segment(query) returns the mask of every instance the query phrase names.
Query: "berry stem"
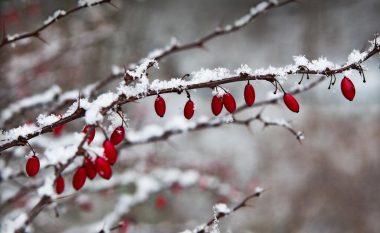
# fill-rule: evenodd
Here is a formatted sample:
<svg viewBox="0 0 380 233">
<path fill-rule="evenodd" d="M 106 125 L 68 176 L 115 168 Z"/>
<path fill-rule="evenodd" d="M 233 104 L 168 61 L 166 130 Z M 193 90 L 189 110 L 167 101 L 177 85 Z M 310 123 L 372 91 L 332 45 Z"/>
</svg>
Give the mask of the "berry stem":
<svg viewBox="0 0 380 233">
<path fill-rule="evenodd" d="M 98 127 L 100 128 L 104 135 L 107 141 L 108 140 L 110 139 L 108 137 L 106 131 L 102 125 L 98 123 Z"/>
<path fill-rule="evenodd" d="M 187 97 L 190 101 L 191 99 L 191 98 L 190 94 L 188 90 L 185 90 L 185 91 L 187 95 Z"/>
<path fill-rule="evenodd" d="M 26 144 L 29 146 L 33 153 L 33 155 L 37 155 L 36 154 L 33 148 L 29 143 L 30 142 L 26 141 Z"/>
</svg>

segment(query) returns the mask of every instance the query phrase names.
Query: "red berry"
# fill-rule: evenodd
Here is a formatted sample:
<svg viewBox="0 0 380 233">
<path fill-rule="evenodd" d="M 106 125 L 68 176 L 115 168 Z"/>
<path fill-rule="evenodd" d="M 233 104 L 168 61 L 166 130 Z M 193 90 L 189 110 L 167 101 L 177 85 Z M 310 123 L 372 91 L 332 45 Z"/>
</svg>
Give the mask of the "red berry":
<svg viewBox="0 0 380 233">
<path fill-rule="evenodd" d="M 53 128 L 53 132 L 54 136 L 58 137 L 59 136 L 60 136 L 65 125 L 63 124 L 58 126 L 57 126 Z"/>
<path fill-rule="evenodd" d="M 165 100 L 159 95 L 158 95 L 155 101 L 155 110 L 158 116 L 163 117 L 165 113 L 166 109 L 166 107 Z"/>
<path fill-rule="evenodd" d="M 120 126 L 116 128 L 115 129 L 112 134 L 110 139 L 112 144 L 115 145 L 119 144 L 124 138 L 125 134 L 125 131 L 123 126 Z"/>
<path fill-rule="evenodd" d="M 293 112 L 298 113 L 299 111 L 299 105 L 297 101 L 292 95 L 285 93 L 283 97 L 283 100 L 290 111 L 291 110 Z"/>
<path fill-rule="evenodd" d="M 40 167 L 40 164 L 39 159 L 36 155 L 32 155 L 34 156 L 29 157 L 26 164 L 26 172 L 28 176 L 33 177 L 37 175 L 39 171 Z"/>
<path fill-rule="evenodd" d="M 97 171 L 102 178 L 107 179 L 107 180 L 111 178 L 112 174 L 112 170 L 110 164 L 102 157 L 97 157 L 95 161 L 95 166 Z"/>
<path fill-rule="evenodd" d="M 194 103 L 193 101 L 189 99 L 186 103 L 184 109 L 184 115 L 186 119 L 191 119 L 194 114 Z"/>
<path fill-rule="evenodd" d="M 106 140 L 105 142 L 104 140 L 103 146 L 104 150 L 104 154 L 107 159 L 107 160 L 110 165 L 114 165 L 117 160 L 118 155 L 115 147 L 110 140 Z"/>
<path fill-rule="evenodd" d="M 245 87 L 244 94 L 245 101 L 247 105 L 248 106 L 252 106 L 254 104 L 255 98 L 255 91 L 253 85 L 252 85 L 249 83 L 247 83 Z"/>
<path fill-rule="evenodd" d="M 158 195 L 160 196 L 157 196 L 155 200 L 155 204 L 156 208 L 161 210 L 165 208 L 167 204 L 167 200 L 164 196 Z"/>
<path fill-rule="evenodd" d="M 221 113 L 223 106 L 223 98 L 220 96 L 214 95 L 212 101 L 211 105 L 212 111 L 215 116 L 217 116 Z"/>
<path fill-rule="evenodd" d="M 92 161 L 90 160 L 92 159 L 86 158 L 84 162 L 84 169 L 85 167 L 87 177 L 91 180 L 93 180 L 96 176 L 97 173 L 96 168 Z"/>
<path fill-rule="evenodd" d="M 227 110 L 228 112 L 233 113 L 235 112 L 236 108 L 236 103 L 234 98 L 232 94 L 227 92 L 223 95 L 223 102 L 224 106 Z"/>
<path fill-rule="evenodd" d="M 128 218 L 125 218 L 120 224 L 119 233 L 127 233 L 129 228 L 129 222 Z"/>
<path fill-rule="evenodd" d="M 89 134 L 87 140 L 89 145 L 92 142 L 95 136 L 96 130 L 95 132 L 95 128 L 93 128 Z M 83 130 L 82 132 L 86 134 L 87 134 L 87 131 L 91 129 L 89 128 L 93 127 L 89 125 L 86 125 Z"/>
<path fill-rule="evenodd" d="M 341 82 L 341 90 L 345 98 L 351 101 L 354 99 L 355 95 L 355 87 L 353 83 L 348 77 L 344 77 Z"/>
<path fill-rule="evenodd" d="M 72 184 L 74 188 L 74 189 L 78 190 L 82 188 L 84 186 L 86 179 L 86 171 L 84 167 L 81 167 L 77 169 L 73 176 Z"/>
<path fill-rule="evenodd" d="M 62 176 L 58 176 L 55 182 L 55 189 L 57 194 L 61 194 L 64 190 L 65 184 L 64 178 Z"/>
</svg>

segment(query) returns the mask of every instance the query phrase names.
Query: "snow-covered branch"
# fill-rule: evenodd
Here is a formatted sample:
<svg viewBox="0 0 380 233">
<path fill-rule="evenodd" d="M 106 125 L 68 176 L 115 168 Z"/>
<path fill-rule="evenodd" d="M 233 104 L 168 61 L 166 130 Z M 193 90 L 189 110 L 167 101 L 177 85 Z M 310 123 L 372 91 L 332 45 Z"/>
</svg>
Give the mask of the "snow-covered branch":
<svg viewBox="0 0 380 233">
<path fill-rule="evenodd" d="M 145 202 L 152 198 L 155 195 L 167 189 L 170 189 L 177 185 L 182 189 L 190 188 L 198 185 L 204 190 L 208 190 L 218 195 L 227 195 L 231 193 L 232 189 L 234 190 L 234 198 L 239 198 L 244 195 L 237 192 L 230 184 L 222 182 L 217 177 L 202 174 L 195 170 L 182 170 L 175 168 L 162 168 L 158 169 L 155 169 L 149 173 L 145 174 L 138 173 L 131 171 L 126 172 L 117 176 L 110 181 L 101 181 L 92 183 L 84 190 L 90 192 L 97 192 L 133 183 L 136 187 L 136 192 L 129 194 L 124 194 L 120 195 L 114 209 L 100 220 L 89 225 L 72 228 L 65 231 L 65 233 L 84 231 L 82 232 L 107 232 L 118 227 L 120 221 L 124 219 L 134 206 Z"/>
<path fill-rule="evenodd" d="M 218 204 L 214 206 L 214 217 L 211 219 L 206 223 L 200 225 L 194 229 L 192 230 L 187 230 L 180 232 L 183 233 L 201 233 L 210 232 L 210 226 L 214 229 L 218 227 L 217 225 L 220 219 L 221 219 L 228 216 L 242 208 L 249 206 L 249 201 L 252 199 L 257 198 L 261 195 L 264 190 L 260 187 L 256 187 L 255 192 L 252 194 L 246 197 L 239 203 L 234 207 L 232 209 L 228 208 L 225 204 Z"/>
<path fill-rule="evenodd" d="M 187 90 L 203 88 L 214 88 L 224 84 L 235 82 L 253 80 L 269 82 L 277 87 L 282 82 L 286 81 L 288 75 L 301 74 L 316 74 L 329 76 L 331 79 L 337 74 L 344 73 L 350 70 L 358 70 L 362 75 L 363 69 L 359 65 L 380 51 L 379 40 L 379 36 L 372 41 L 369 49 L 359 54 L 356 50 L 348 56 L 348 61 L 343 66 L 330 62 L 325 58 L 309 61 L 303 56 L 294 57 L 295 63 L 284 67 L 277 68 L 271 67 L 264 69 L 262 68 L 253 70 L 244 64 L 233 72 L 225 68 L 219 68 L 211 70 L 207 69 L 202 69 L 191 74 L 191 79 L 175 78 L 169 81 L 154 80 L 149 82 L 146 71 L 155 62 L 152 60 L 146 60 L 135 70 L 126 72 L 128 75 L 133 77 L 136 82 L 134 86 L 125 85 L 124 81 L 120 83 L 117 92 L 104 93 L 97 97 L 94 101 L 90 102 L 86 99 L 81 99 L 81 106 L 75 103 L 63 114 L 61 118 L 49 116 L 39 116 L 37 125 L 25 125 L 8 131 L 2 132 L 3 139 L 0 145 L 0 151 L 19 145 L 25 145 L 26 141 L 39 135 L 50 132 L 56 127 L 79 118 L 85 117 L 87 124 L 94 124 L 102 121 L 105 115 L 114 108 L 130 102 L 142 99 L 149 96 L 167 93 L 180 93 Z"/>
<path fill-rule="evenodd" d="M 14 43 L 21 40 L 34 37 L 44 41 L 44 40 L 41 36 L 41 32 L 56 22 L 60 19 L 80 10 L 91 6 L 99 5 L 104 3 L 108 3 L 111 4 L 111 0 L 80 0 L 78 4 L 78 6 L 72 8 L 66 11 L 64 10 L 56 10 L 53 14 L 53 15 L 48 17 L 41 26 L 32 31 L 23 33 L 20 33 L 12 35 L 5 35 L 4 33 L 2 40 L 0 44 L 0 48 L 4 47 L 5 45 Z"/>
<path fill-rule="evenodd" d="M 233 24 L 228 24 L 222 27 L 218 27 L 213 31 L 194 41 L 183 44 L 178 43 L 177 39 L 172 39 L 169 45 L 163 48 L 152 50 L 147 56 L 148 59 L 159 61 L 164 58 L 181 51 L 204 47 L 206 43 L 218 37 L 236 32 L 246 26 L 256 18 L 262 15 L 269 10 L 282 6 L 294 1 L 295 0 L 288 0 L 278 3 L 271 1 L 263 1 L 256 6 L 251 8 L 249 13 L 236 20 Z M 55 98 L 47 99 L 44 101 L 44 105 L 46 105 L 54 103 L 54 106 L 50 113 L 56 113 L 64 107 L 74 103 L 80 94 L 82 98 L 94 98 L 97 91 L 98 91 L 103 87 L 111 82 L 120 78 L 124 75 L 124 70 L 116 65 L 112 67 L 112 73 L 105 78 L 97 82 L 88 85 L 81 90 L 83 91 L 74 90 L 58 93 Z M 24 101 L 27 106 L 23 106 L 17 103 L 12 104 L 3 111 L 7 119 L 0 118 L 0 125 L 15 114 L 31 108 L 37 107 L 41 104 L 37 102 L 31 103 L 26 102 L 27 99 L 33 99 L 36 97 L 33 96 L 28 98 Z M 142 63 L 145 59 L 141 59 L 138 63 L 132 63 L 127 67 L 132 70 L 136 68 L 138 64 Z M 19 109 L 17 111 L 11 110 L 15 108 Z"/>
</svg>

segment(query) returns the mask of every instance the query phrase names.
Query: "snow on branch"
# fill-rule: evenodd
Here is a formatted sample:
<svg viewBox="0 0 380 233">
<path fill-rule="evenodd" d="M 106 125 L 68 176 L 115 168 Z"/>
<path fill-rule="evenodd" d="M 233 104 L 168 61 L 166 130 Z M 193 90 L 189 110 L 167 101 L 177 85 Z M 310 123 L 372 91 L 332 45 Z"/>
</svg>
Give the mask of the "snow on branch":
<svg viewBox="0 0 380 233">
<path fill-rule="evenodd" d="M 28 38 L 34 37 L 44 41 L 41 37 L 41 32 L 56 22 L 60 19 L 69 15 L 84 8 L 105 3 L 107 3 L 111 4 L 111 0 L 80 0 L 78 6 L 77 6 L 66 11 L 64 10 L 58 10 L 53 13 L 53 15 L 48 17 L 41 26 L 32 31 L 23 33 L 17 33 L 13 35 L 3 35 L 3 38 L 0 44 L 0 48 L 1 48 L 8 44 L 11 44 L 18 41 Z"/>
<path fill-rule="evenodd" d="M 220 232 L 219 230 L 213 231 L 218 228 L 218 224 L 219 220 L 230 215 L 235 212 L 242 208 L 249 206 L 249 201 L 250 203 L 251 199 L 257 198 L 261 195 L 264 190 L 261 187 L 257 186 L 254 193 L 246 197 L 239 203 L 234 207 L 231 209 L 226 206 L 226 205 L 221 203 L 214 206 L 214 217 L 211 219 L 206 223 L 200 225 L 194 229 L 192 230 L 187 230 L 180 232 L 183 233 L 201 233 L 210 232 L 210 226 L 213 230 L 211 232 Z"/>
<path fill-rule="evenodd" d="M 235 32 L 242 28 L 254 19 L 262 15 L 263 13 L 275 8 L 285 5 L 295 0 L 290 0 L 279 3 L 276 3 L 272 1 L 265 1 L 259 4 L 255 7 L 251 8 L 250 13 L 242 17 L 250 19 L 243 24 L 239 25 L 234 24 L 234 26 L 230 25 L 215 29 L 214 31 L 192 42 L 184 44 L 179 44 L 175 38 L 172 38 L 170 44 L 163 48 L 154 50 L 148 53 L 147 59 L 159 61 L 164 58 L 175 53 L 191 49 L 200 48 L 204 47 L 205 44 L 215 38 Z M 124 74 L 124 70 L 115 65 L 112 68 L 112 72 L 109 76 L 98 82 L 89 85 L 83 88 L 81 97 L 86 98 L 90 98 L 94 97 L 96 91 L 97 91 L 106 85 L 110 82 L 119 78 Z M 74 103 L 79 94 L 79 90 L 70 90 L 72 91 L 63 92 L 59 97 L 54 109 L 49 112 L 53 113 L 70 104 Z M 145 59 L 141 59 L 137 64 L 133 63 L 129 65 L 129 69 L 135 69 L 137 65 L 142 63 Z M 86 4 L 89 1 L 84 1 L 78 5 Z M 54 100 L 46 101 L 46 104 L 54 102 Z M 266 8 L 263 8 L 264 4 Z M 33 107 L 34 105 L 29 106 Z"/>
<path fill-rule="evenodd" d="M 133 171 L 128 171 L 123 174 L 118 175 L 109 181 L 100 181 L 91 183 L 84 191 L 87 192 L 98 192 L 124 186 L 133 183 L 136 187 L 136 192 L 129 194 L 123 194 L 119 196 L 117 201 L 113 210 L 100 220 L 89 225 L 72 228 L 65 231 L 65 233 L 78 232 L 107 232 L 117 228 L 120 222 L 130 211 L 133 207 L 147 201 L 158 193 L 170 188 L 175 184 L 179 185 L 182 188 L 190 188 L 201 184 L 202 189 L 209 190 L 220 195 L 225 195 L 233 190 L 235 195 L 238 197 L 243 196 L 233 188 L 230 184 L 222 182 L 217 177 L 201 174 L 195 170 L 182 170 L 175 168 L 159 168 L 151 171 L 151 172 L 144 174 Z"/>
<path fill-rule="evenodd" d="M 236 119 L 235 115 L 249 108 L 245 105 L 240 105 L 234 114 L 225 114 L 224 116 L 214 117 L 210 118 L 206 116 L 202 116 L 196 121 L 190 121 L 186 120 L 182 117 L 176 117 L 169 120 L 167 124 L 163 126 L 152 124 L 138 130 L 129 129 L 126 133 L 125 142 L 120 145 L 119 149 L 159 141 L 165 140 L 170 137 L 175 135 L 218 127 L 227 124 L 234 124 L 243 125 L 249 127 L 252 122 L 257 121 L 262 123 L 264 127 L 272 126 L 276 126 L 284 128 L 290 132 L 301 142 L 304 136 L 302 131 L 295 130 L 290 124 L 290 123 L 282 119 L 268 119 L 262 116 L 263 111 L 259 112 L 256 116 L 243 120 Z M 66 141 L 75 137 L 77 142 L 82 140 L 82 134 L 75 133 L 60 139 L 55 139 L 53 143 L 50 138 L 39 140 L 34 144 L 46 148 L 44 155 L 46 156 L 46 160 L 42 159 L 41 171 L 42 170 L 55 166 L 57 164 L 64 164 L 73 159 L 76 154 L 78 143 L 73 144 Z M 308 90 L 320 83 L 326 78 L 323 77 L 304 86 L 298 86 L 289 91 L 288 93 L 295 95 Z M 257 102 L 252 107 L 254 108 L 276 103 L 282 97 L 272 97 L 265 100 Z M 23 170 L 12 173 L 7 172 L 2 175 L 3 181 L 26 175 Z M 98 150 L 96 145 L 90 149 L 93 150 Z M 71 171 L 76 167 L 72 167 L 70 171 Z"/>
<path fill-rule="evenodd" d="M 266 81 L 271 83 L 277 87 L 281 83 L 286 81 L 288 75 L 300 74 L 307 75 L 314 74 L 325 75 L 331 77 L 330 84 L 333 76 L 351 70 L 358 70 L 360 74 L 364 74 L 360 64 L 379 52 L 380 46 L 372 41 L 370 48 L 364 52 L 365 56 L 358 62 L 352 63 L 347 63 L 343 66 L 332 63 L 325 58 L 320 58 L 311 62 L 306 59 L 301 59 L 295 56 L 295 63 L 284 67 L 276 68 L 272 67 L 253 70 L 245 65 L 233 71 L 223 68 L 219 68 L 211 70 L 205 69 L 192 73 L 191 79 L 185 80 L 182 78 L 174 78 L 169 81 L 161 81 L 157 79 L 150 82 L 146 77 L 147 68 L 152 66 L 153 61 L 148 59 L 137 68 L 138 72 L 126 72 L 129 76 L 133 75 L 136 82 L 134 86 L 126 85 L 124 81 L 120 83 L 116 93 L 110 92 L 102 94 L 91 102 L 85 99 L 81 101 L 81 107 L 76 102 L 72 105 L 62 118 L 47 125 L 46 124 L 29 126 L 23 126 L 8 131 L 2 132 L 2 139 L 0 145 L 0 151 L 19 145 L 25 145 L 25 141 L 44 133 L 51 132 L 54 127 L 64 124 L 84 116 L 87 124 L 94 124 L 102 120 L 107 113 L 118 106 L 150 96 L 167 93 L 180 93 L 187 90 L 203 88 L 213 88 L 223 84 L 235 82 L 251 80 Z M 44 122 L 45 118 L 40 116 L 40 122 Z"/>
<path fill-rule="evenodd" d="M 21 113 L 26 110 L 30 108 L 33 108 L 38 106 L 41 105 L 41 106 L 51 101 L 55 100 L 62 91 L 60 87 L 56 85 L 55 85 L 50 88 L 44 92 L 27 98 L 22 99 L 8 106 L 8 107 L 1 111 L 0 118 L 0 127 L 4 127 L 6 122 L 13 117 L 14 114 Z"/>
</svg>

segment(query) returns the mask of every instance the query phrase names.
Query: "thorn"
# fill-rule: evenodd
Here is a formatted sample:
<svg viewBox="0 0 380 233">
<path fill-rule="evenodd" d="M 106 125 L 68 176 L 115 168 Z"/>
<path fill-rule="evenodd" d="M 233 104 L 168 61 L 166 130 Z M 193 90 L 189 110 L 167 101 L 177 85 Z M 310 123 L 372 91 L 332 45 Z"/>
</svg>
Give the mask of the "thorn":
<svg viewBox="0 0 380 233">
<path fill-rule="evenodd" d="M 116 5 L 111 2 L 113 1 L 109 1 L 108 4 L 117 9 L 118 11 L 120 8 L 116 6 Z"/>
<path fill-rule="evenodd" d="M 42 38 L 40 34 L 39 33 L 35 35 L 36 38 L 40 40 L 44 43 L 48 45 L 48 42 Z"/>
<path fill-rule="evenodd" d="M 81 95 L 81 90 L 79 90 L 78 97 L 78 103 L 77 110 L 80 109 L 80 101 L 81 97 L 80 99 Z"/>
<path fill-rule="evenodd" d="M 190 74 L 186 74 L 184 75 L 183 75 L 181 79 L 185 79 L 185 78 L 190 76 Z"/>
<path fill-rule="evenodd" d="M 211 52 L 210 51 L 203 43 L 203 42 L 198 45 L 200 48 L 201 49 L 207 52 Z"/>
</svg>

